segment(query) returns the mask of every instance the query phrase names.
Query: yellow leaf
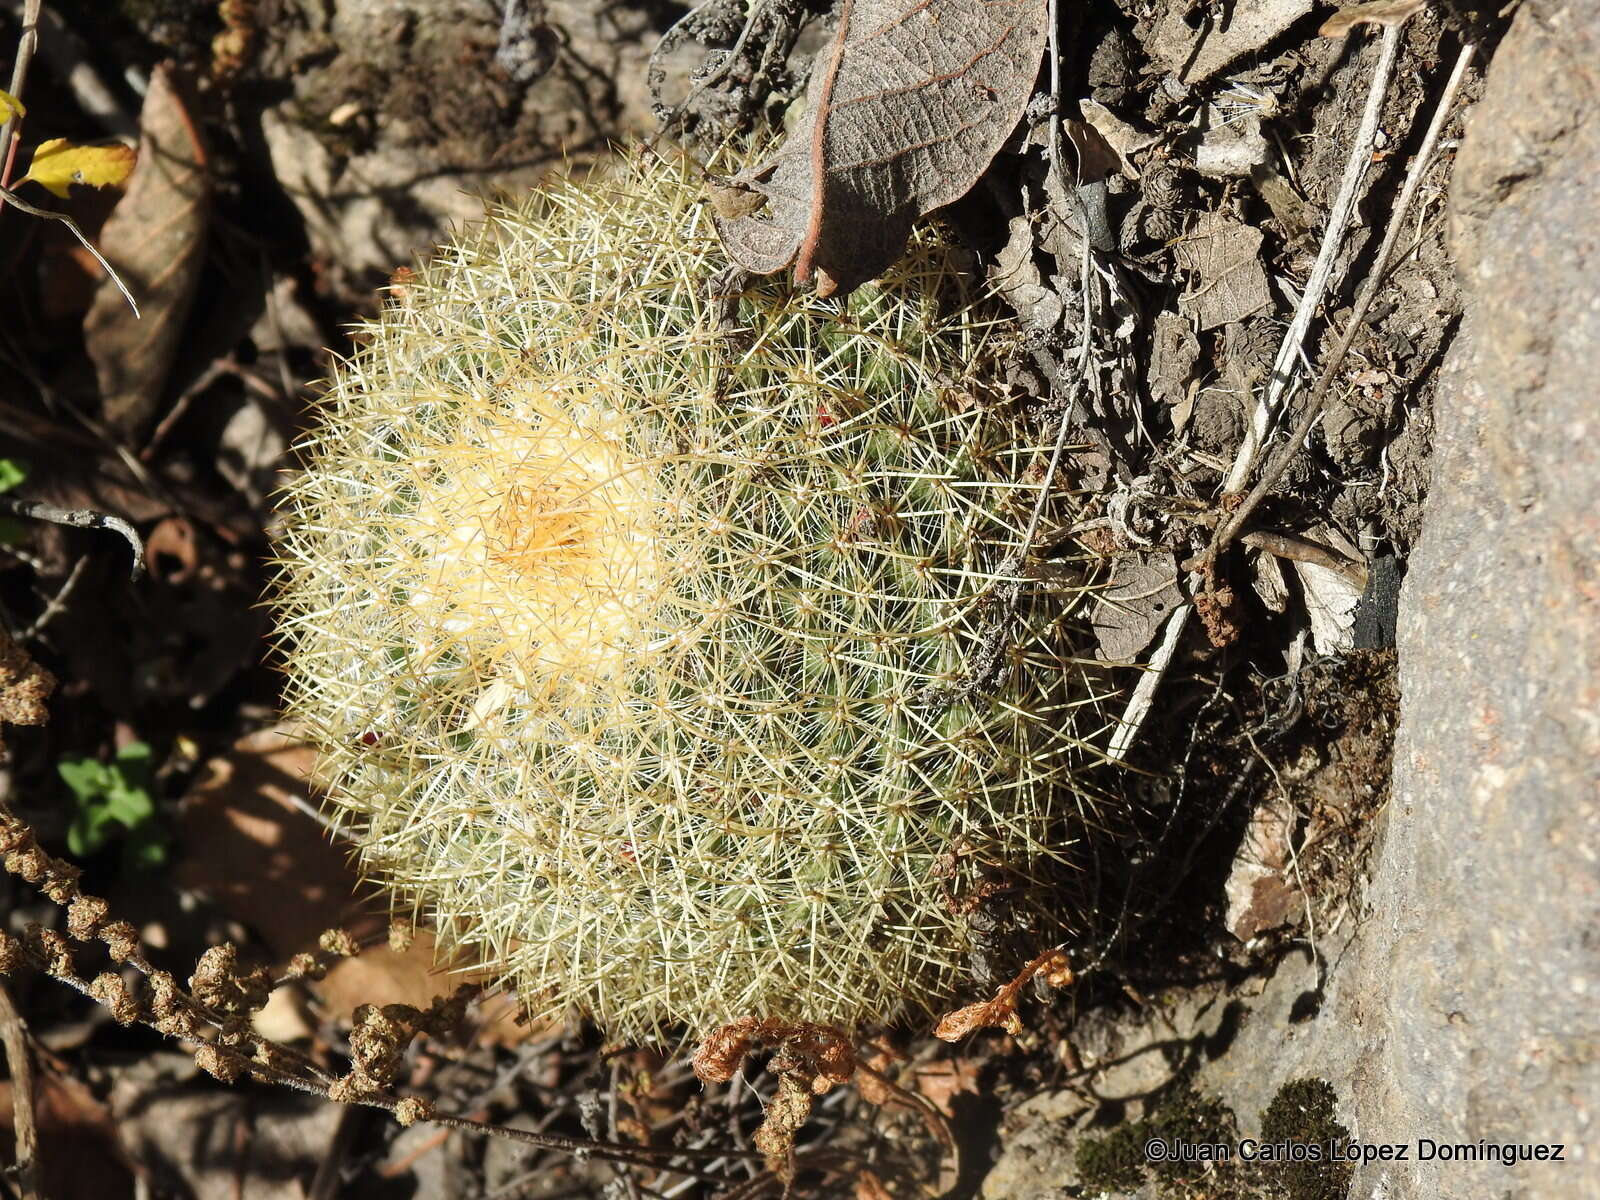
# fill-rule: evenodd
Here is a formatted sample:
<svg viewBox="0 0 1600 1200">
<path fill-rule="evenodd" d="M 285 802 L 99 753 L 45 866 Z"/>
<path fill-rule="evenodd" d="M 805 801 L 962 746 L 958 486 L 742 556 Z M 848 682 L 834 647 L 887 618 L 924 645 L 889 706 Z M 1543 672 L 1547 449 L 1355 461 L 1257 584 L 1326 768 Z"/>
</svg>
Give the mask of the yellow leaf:
<svg viewBox="0 0 1600 1200">
<path fill-rule="evenodd" d="M 10 121 L 14 117 L 22 117 L 26 115 L 26 109 L 21 100 L 0 89 L 0 122 Z"/>
<path fill-rule="evenodd" d="M 121 186 L 135 166 L 136 152 L 132 147 L 120 144 L 97 146 L 79 146 L 62 139 L 52 139 L 41 144 L 34 153 L 29 172 L 19 183 L 32 180 L 61 198 L 67 198 L 70 185 L 77 184 L 93 187 Z"/>
</svg>

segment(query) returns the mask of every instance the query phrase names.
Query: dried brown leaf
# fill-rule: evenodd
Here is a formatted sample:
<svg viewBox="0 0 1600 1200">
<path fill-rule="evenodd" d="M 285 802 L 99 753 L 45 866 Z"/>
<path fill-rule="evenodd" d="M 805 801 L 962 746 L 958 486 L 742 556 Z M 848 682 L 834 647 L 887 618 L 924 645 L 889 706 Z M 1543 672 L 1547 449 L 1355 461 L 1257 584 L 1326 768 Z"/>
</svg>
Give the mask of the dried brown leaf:
<svg viewBox="0 0 1600 1200">
<path fill-rule="evenodd" d="M 1060 989 L 1070 986 L 1076 982 L 1075 972 L 1071 969 L 1070 962 L 1064 951 L 1054 950 L 1044 956 L 1039 969 L 1049 987 Z"/>
<path fill-rule="evenodd" d="M 204 262 L 210 195 L 206 157 L 196 128 L 165 67 L 158 67 L 152 76 L 142 109 L 139 156 L 125 193 L 102 230 L 99 248 L 139 300 L 143 316 L 138 319 L 109 280 L 101 285 L 84 321 L 85 347 L 96 368 L 107 421 L 126 436 L 138 436 L 156 414 Z"/>
<path fill-rule="evenodd" d="M 1071 149 L 1073 157 L 1073 177 L 1078 185 L 1101 181 L 1122 170 L 1122 158 L 1095 124 L 1086 120 L 1065 118 L 1061 121 L 1062 133 Z"/>
<path fill-rule="evenodd" d="M 765 1120 L 752 1139 L 774 1175 L 787 1184 L 794 1177 L 793 1139 L 811 1112 L 812 1099 L 851 1079 L 858 1063 L 851 1040 L 843 1030 L 815 1023 L 746 1017 L 719 1028 L 704 1039 L 691 1060 L 695 1076 L 706 1082 L 725 1082 L 733 1077 L 747 1053 L 758 1043 L 774 1044 L 777 1048 L 767 1067 L 781 1079 L 778 1092 L 768 1106 Z"/>
<path fill-rule="evenodd" d="M 1348 35 L 1359 24 L 1371 24 L 1383 26 L 1398 26 L 1426 6 L 1426 0 L 1373 0 L 1368 3 L 1359 4 L 1341 10 L 1326 21 L 1319 29 L 1319 35 L 1326 38 L 1341 38 Z"/>
<path fill-rule="evenodd" d="M 979 1029 L 991 1027 L 1002 1028 L 1014 1035 L 1022 1032 L 1023 1026 L 1015 1010 L 1022 990 L 1038 973 L 1045 972 L 1046 981 L 1057 987 L 1069 986 L 1075 978 L 1064 952 L 1054 948 L 1043 953 L 1022 968 L 1015 978 L 1000 988 L 994 999 L 971 1004 L 945 1015 L 935 1028 L 935 1036 L 947 1042 L 954 1042 Z"/>
<path fill-rule="evenodd" d="M 1145 649 L 1165 625 L 1172 611 L 1184 602 L 1179 588 L 1176 558 L 1169 552 L 1155 552 L 1148 555 L 1133 553 L 1122 556 L 1117 562 L 1109 586 L 1096 594 L 1096 605 L 1092 617 L 1092 626 L 1097 642 L 1096 656 L 1106 661 L 1130 662 Z"/>
<path fill-rule="evenodd" d="M 705 1082 L 726 1082 L 736 1073 L 745 1056 L 759 1043 L 778 1047 L 768 1067 L 774 1072 L 800 1078 L 814 1094 L 820 1095 L 850 1079 L 856 1068 L 856 1055 L 847 1033 L 834 1027 L 810 1022 L 794 1022 L 746 1017 L 719 1028 L 705 1038 L 691 1059 L 695 1076 Z"/>
<path fill-rule="evenodd" d="M 931 1063 L 917 1069 L 914 1076 L 915 1090 L 936 1107 L 941 1114 L 948 1118 L 953 1117 L 953 1099 L 957 1094 L 978 1092 L 977 1080 L 979 1065 L 976 1061 L 964 1059 Z"/>
<path fill-rule="evenodd" d="M 692 1069 L 696 1077 L 704 1082 L 726 1082 L 732 1079 L 752 1047 L 761 1037 L 763 1027 L 775 1027 L 780 1023 L 747 1017 L 721 1027 L 703 1039 L 692 1057 Z"/>
<path fill-rule="evenodd" d="M 1247 226 L 1221 212 L 1203 214 L 1189 235 L 1175 246 L 1178 263 L 1195 276 L 1192 287 L 1179 298 L 1179 311 L 1194 320 L 1201 332 L 1246 318 L 1270 304 L 1270 295 L 1261 253 L 1263 235 L 1259 229 Z"/>
<path fill-rule="evenodd" d="M 837 31 L 817 57 L 808 93 L 807 117 L 772 158 L 730 180 L 731 186 L 766 198 L 764 211 L 736 213 L 725 185 L 719 197 L 717 226 L 729 255 L 742 267 L 763 275 L 793 266 L 798 284 L 816 279 L 817 294 L 845 293 L 883 271 L 900 255 L 914 220 L 967 192 L 1021 118 L 1038 71 L 1046 36 L 1047 0 L 843 0 Z"/>
</svg>

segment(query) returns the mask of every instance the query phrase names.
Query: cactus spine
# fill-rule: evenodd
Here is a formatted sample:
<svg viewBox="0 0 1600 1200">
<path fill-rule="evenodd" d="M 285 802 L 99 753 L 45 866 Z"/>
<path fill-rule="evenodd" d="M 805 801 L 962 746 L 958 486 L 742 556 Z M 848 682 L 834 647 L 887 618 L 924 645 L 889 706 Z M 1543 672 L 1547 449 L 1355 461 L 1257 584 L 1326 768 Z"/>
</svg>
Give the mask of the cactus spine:
<svg viewBox="0 0 1600 1200">
<path fill-rule="evenodd" d="M 300 472 L 286 488 L 278 592 L 290 712 L 318 745 L 331 805 L 360 846 L 363 869 L 436 925 L 442 943 L 503 975 L 536 1013 L 585 1012 L 618 1038 L 692 1034 L 747 1014 L 859 1025 L 936 1004 L 964 974 L 972 940 L 963 915 L 998 869 L 1023 887 L 1060 860 L 1084 792 L 1077 779 L 1096 692 L 1059 600 L 1000 606 L 1037 493 L 1039 449 L 1020 444 L 1017 418 L 987 390 L 1004 332 L 968 304 L 950 249 L 924 236 L 889 278 L 857 291 L 844 312 L 770 281 L 746 292 L 731 312 L 705 285 L 720 254 L 695 180 L 682 166 L 634 156 L 599 182 L 555 184 L 516 208 L 498 208 L 402 290 L 335 375 Z M 962 691 L 1003 610 L 1008 613 L 997 694 Z"/>
</svg>

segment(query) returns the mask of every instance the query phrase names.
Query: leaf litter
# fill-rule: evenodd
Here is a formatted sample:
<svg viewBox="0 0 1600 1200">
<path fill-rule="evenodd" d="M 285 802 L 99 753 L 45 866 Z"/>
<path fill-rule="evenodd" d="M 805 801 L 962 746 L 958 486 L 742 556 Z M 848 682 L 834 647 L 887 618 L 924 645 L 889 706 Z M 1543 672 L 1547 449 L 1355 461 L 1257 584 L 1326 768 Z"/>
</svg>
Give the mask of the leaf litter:
<svg viewBox="0 0 1600 1200">
<path fill-rule="evenodd" d="M 717 217 L 718 230 L 735 262 L 760 275 L 792 267 L 798 284 L 815 280 L 819 295 L 844 294 L 883 271 L 900 255 L 914 220 L 966 194 L 1012 130 L 1031 95 L 1045 41 L 1047 5 L 1043 0 L 845 0 L 833 34 L 813 65 L 804 118 L 772 157 L 717 186 L 766 201 L 758 210 Z"/>
</svg>

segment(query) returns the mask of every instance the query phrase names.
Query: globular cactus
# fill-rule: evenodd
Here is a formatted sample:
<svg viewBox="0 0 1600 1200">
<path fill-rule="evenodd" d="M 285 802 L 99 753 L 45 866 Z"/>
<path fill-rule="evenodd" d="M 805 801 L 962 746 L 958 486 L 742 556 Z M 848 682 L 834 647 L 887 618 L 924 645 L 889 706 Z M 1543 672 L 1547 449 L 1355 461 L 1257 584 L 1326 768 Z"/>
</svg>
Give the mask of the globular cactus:
<svg viewBox="0 0 1600 1200">
<path fill-rule="evenodd" d="M 923 235 L 889 277 L 857 291 L 842 309 L 769 280 L 721 301 L 707 284 L 721 256 L 692 171 L 637 154 L 595 182 L 554 184 L 519 207 L 500 208 L 402 288 L 335 376 L 301 470 L 286 488 L 278 591 L 290 713 L 318 745 L 327 793 L 367 872 L 436 926 L 442 945 L 504 977 L 536 1014 L 587 1013 L 619 1039 L 695 1035 L 741 1015 L 861 1025 L 935 1005 L 971 970 L 970 913 L 993 891 L 1024 897 L 1066 859 L 1085 793 L 1079 777 L 1096 728 L 1096 675 L 1077 657 L 1068 606 L 1032 595 L 1020 543 L 1040 501 L 1048 529 L 1068 515 L 1059 489 L 1040 500 L 1045 454 L 992 385 L 1005 328 L 974 305 L 951 248 Z"/>
</svg>

